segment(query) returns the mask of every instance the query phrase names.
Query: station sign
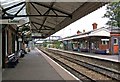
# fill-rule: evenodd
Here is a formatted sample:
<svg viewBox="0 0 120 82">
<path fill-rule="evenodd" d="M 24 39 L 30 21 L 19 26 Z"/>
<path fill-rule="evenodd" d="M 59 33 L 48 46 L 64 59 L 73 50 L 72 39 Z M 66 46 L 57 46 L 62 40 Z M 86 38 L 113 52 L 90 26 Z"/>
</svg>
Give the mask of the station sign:
<svg viewBox="0 0 120 82">
<path fill-rule="evenodd" d="M 32 36 L 42 36 L 42 34 L 40 33 L 32 33 Z"/>
<path fill-rule="evenodd" d="M 19 23 L 21 21 L 17 20 L 8 20 L 8 23 Z"/>
<path fill-rule="evenodd" d="M 21 25 L 25 23 L 25 20 L 16 20 L 6 19 L 2 19 L 1 21 L 0 19 L 0 24 L 14 24 Z"/>
</svg>

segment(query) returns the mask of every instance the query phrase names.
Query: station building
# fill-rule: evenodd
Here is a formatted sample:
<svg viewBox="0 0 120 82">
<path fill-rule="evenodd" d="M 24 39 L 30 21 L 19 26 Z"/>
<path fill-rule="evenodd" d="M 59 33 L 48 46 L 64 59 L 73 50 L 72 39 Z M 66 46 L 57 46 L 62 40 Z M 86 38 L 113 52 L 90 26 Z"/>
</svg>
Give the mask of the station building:
<svg viewBox="0 0 120 82">
<path fill-rule="evenodd" d="M 85 33 L 85 29 L 83 32 L 84 33 L 82 33 L 78 31 L 77 34 L 77 35 L 72 36 L 64 38 L 60 41 L 62 41 L 64 45 L 64 49 L 66 50 L 70 50 L 82 52 L 87 52 L 101 54 L 117 54 L 119 53 L 120 37 L 120 28 L 116 27 L 112 27 L 106 28 L 105 27 L 97 28 L 97 24 L 95 23 L 91 24 L 93 25 L 93 30 L 86 32 Z"/>
<path fill-rule="evenodd" d="M 17 50 L 24 49 L 24 45 L 25 45 L 22 41 L 18 41 L 20 37 L 21 39 L 22 37 L 22 36 L 17 30 L 17 25 L 15 24 L 2 24 L 1 28 L 2 26 L 2 33 L 1 31 L 2 35 L 2 49 L 1 47 L 2 51 L 2 66 L 4 69 L 6 64 L 7 58 L 7 56 L 12 55 L 10 54 L 16 53 L 19 51 Z"/>
</svg>

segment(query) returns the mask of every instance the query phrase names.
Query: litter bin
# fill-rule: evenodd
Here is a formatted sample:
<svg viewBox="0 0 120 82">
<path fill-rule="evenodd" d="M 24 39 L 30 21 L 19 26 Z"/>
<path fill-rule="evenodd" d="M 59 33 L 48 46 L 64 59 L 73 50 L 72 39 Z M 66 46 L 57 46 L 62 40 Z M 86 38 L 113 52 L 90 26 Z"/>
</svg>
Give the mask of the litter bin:
<svg viewBox="0 0 120 82">
<path fill-rule="evenodd" d="M 109 49 L 106 49 L 106 54 L 109 54 Z"/>
</svg>

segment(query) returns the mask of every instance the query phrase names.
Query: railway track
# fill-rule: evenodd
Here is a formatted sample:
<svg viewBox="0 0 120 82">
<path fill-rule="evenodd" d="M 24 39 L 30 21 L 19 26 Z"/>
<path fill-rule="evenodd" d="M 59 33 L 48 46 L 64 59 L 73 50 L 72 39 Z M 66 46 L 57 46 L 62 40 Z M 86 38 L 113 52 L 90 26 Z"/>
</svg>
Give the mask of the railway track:
<svg viewBox="0 0 120 82">
<path fill-rule="evenodd" d="M 74 57 L 70 57 L 66 55 L 62 55 L 60 52 L 58 53 L 54 51 L 55 52 L 50 51 L 52 52 L 48 52 L 47 50 L 43 50 L 42 48 L 41 52 L 42 51 L 48 55 L 50 57 L 57 62 L 66 69 L 68 70 L 81 80 L 84 82 L 89 81 L 89 82 L 93 82 L 102 81 L 100 82 L 105 81 L 114 82 L 118 82 L 120 79 L 118 78 L 120 75 L 118 72 L 112 71 L 108 69 L 101 67 L 98 66 L 93 64 L 87 63 L 83 61 L 81 61 L 77 59 Z"/>
<path fill-rule="evenodd" d="M 79 65 L 83 66 L 91 70 L 95 71 L 99 73 L 104 74 L 104 75 L 116 80 L 120 80 L 120 79 L 119 76 L 120 78 L 120 73 L 116 71 L 111 70 L 96 64 L 86 62 L 75 58 L 76 57 L 71 57 L 68 55 L 69 56 L 63 55 L 59 52 L 60 53 L 55 53 L 54 51 L 54 53 L 67 60 L 78 64 Z"/>
<path fill-rule="evenodd" d="M 55 53 L 55 54 L 59 54 L 60 53 L 61 55 L 65 55 L 73 58 L 76 58 L 77 60 L 80 60 L 85 62 L 87 62 L 92 64 L 97 65 L 101 67 L 108 69 L 109 70 L 115 71 L 115 72 L 120 73 L 120 62 L 119 61 L 110 61 L 110 60 L 102 59 L 102 58 L 94 57 L 92 55 L 80 54 L 75 52 L 75 53 L 74 52 L 70 52 L 70 51 L 58 50 L 58 49 L 47 49 L 47 51 L 49 51 Z M 91 56 L 92 56 L 92 57 Z"/>
<path fill-rule="evenodd" d="M 54 55 L 54 57 L 49 53 L 46 52 L 46 51 L 40 50 L 43 52 L 51 58 L 58 63 L 63 67 L 73 74 L 77 77 L 83 82 L 96 82 L 96 81 L 83 74 L 72 67 L 59 60 L 58 59 L 58 55 L 56 58 Z"/>
</svg>

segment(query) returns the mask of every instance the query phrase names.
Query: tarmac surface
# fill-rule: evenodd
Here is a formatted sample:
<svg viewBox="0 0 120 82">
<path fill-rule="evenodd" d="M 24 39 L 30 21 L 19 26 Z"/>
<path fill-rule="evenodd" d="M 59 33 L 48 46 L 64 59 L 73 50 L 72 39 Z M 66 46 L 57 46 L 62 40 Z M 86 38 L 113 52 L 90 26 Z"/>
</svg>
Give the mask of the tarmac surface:
<svg viewBox="0 0 120 82">
<path fill-rule="evenodd" d="M 33 50 L 27 54 L 26 53 L 25 57 L 20 59 L 19 62 L 15 68 L 7 68 L 3 71 L 2 76 L 2 80 L 63 80 L 63 79 L 56 71 L 46 60 L 36 49 L 34 50 Z"/>
</svg>

